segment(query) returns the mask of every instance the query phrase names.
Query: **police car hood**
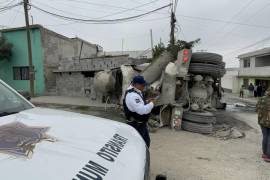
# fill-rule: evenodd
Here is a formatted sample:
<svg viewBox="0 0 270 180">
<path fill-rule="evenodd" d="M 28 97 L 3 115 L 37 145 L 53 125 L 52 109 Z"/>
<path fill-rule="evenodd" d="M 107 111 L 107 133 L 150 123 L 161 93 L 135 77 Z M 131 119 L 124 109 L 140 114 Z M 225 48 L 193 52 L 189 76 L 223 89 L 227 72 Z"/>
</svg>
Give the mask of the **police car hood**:
<svg viewBox="0 0 270 180">
<path fill-rule="evenodd" d="M 13 150 L 10 151 L 1 149 L 0 154 L 0 179 L 13 180 L 21 179 L 26 180 L 90 180 L 95 179 L 100 180 L 104 179 L 109 180 L 142 180 L 144 176 L 144 171 L 146 159 L 147 149 L 144 142 L 138 133 L 132 128 L 124 124 L 101 118 L 63 111 L 54 110 L 42 108 L 34 108 L 16 114 L 0 117 L 0 131 L 2 127 L 13 125 L 18 126 L 17 129 L 23 128 L 34 129 L 43 128 L 45 136 L 39 136 L 44 139 L 36 143 L 27 156 L 13 154 Z M 11 138 L 3 142 L 3 137 L 0 133 L 0 148 L 3 148 L 1 144 L 20 140 L 25 138 L 23 133 L 20 134 L 21 138 Z M 18 142 L 18 148 L 22 145 Z M 11 137 L 15 136 L 12 133 Z"/>
</svg>

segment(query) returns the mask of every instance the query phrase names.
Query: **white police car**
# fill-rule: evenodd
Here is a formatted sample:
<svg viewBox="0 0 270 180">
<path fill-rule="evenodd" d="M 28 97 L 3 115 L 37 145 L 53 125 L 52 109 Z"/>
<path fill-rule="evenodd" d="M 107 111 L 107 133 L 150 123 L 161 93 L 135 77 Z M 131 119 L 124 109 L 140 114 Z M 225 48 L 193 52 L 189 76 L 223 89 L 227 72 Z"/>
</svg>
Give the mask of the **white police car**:
<svg viewBox="0 0 270 180">
<path fill-rule="evenodd" d="M 135 130 L 127 125 L 109 120 L 92 116 L 56 110 L 35 107 L 18 93 L 2 81 L 0 79 L 0 180 L 16 180 L 20 179 L 25 180 L 143 180 L 149 178 L 149 152 L 143 140 Z"/>
</svg>

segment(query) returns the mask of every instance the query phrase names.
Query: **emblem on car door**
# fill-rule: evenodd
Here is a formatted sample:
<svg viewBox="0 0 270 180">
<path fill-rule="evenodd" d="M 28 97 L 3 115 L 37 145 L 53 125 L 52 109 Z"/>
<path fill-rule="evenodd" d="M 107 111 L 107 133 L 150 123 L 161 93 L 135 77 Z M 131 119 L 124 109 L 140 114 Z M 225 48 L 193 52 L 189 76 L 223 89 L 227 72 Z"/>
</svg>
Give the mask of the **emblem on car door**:
<svg viewBox="0 0 270 180">
<path fill-rule="evenodd" d="M 53 142 L 56 140 L 45 133 L 49 130 L 49 127 L 40 127 L 28 126 L 20 122 L 14 122 L 0 126 L 0 153 L 4 153 L 12 155 L 26 157 L 30 159 L 34 151 L 36 144 L 44 140 Z"/>
</svg>

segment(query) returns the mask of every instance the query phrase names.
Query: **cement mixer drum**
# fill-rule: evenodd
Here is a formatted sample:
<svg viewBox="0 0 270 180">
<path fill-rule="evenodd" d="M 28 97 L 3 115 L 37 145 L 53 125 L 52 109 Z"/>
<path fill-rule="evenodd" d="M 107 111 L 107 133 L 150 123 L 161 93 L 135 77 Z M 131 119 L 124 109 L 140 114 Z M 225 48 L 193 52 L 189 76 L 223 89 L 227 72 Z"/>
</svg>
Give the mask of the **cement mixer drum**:
<svg viewBox="0 0 270 180">
<path fill-rule="evenodd" d="M 111 71 L 101 71 L 96 74 L 94 78 L 94 87 L 95 91 L 104 94 L 106 94 L 113 91 L 114 89 L 116 80 L 115 79 L 113 76 Z"/>
</svg>

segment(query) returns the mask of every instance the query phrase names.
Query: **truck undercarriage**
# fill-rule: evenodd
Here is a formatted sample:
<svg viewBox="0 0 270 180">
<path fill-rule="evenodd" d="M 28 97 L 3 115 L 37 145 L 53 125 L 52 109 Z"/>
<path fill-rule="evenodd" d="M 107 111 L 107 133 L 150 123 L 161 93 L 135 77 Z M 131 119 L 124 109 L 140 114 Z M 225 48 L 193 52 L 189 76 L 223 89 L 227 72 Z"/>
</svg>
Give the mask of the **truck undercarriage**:
<svg viewBox="0 0 270 180">
<path fill-rule="evenodd" d="M 169 52 L 165 52 L 152 62 L 134 66 L 130 65 L 122 65 L 119 69 L 111 70 L 101 71 L 96 74 L 94 80 L 94 86 L 98 99 L 108 102 L 122 104 L 123 95 L 126 89 L 135 75 L 142 75 L 149 84 L 145 92 L 147 98 L 158 97 L 149 125 L 157 127 L 169 126 L 173 129 L 183 129 L 189 131 L 206 134 L 213 132 L 213 125 L 216 121 L 216 117 L 212 112 L 217 110 L 226 108 L 226 104 L 221 102 L 222 95 L 221 78 L 225 73 L 225 64 L 222 60 L 222 56 L 214 53 L 202 52 L 192 53 L 192 49 L 184 49 L 179 51 L 177 60 L 175 60 Z"/>
</svg>

